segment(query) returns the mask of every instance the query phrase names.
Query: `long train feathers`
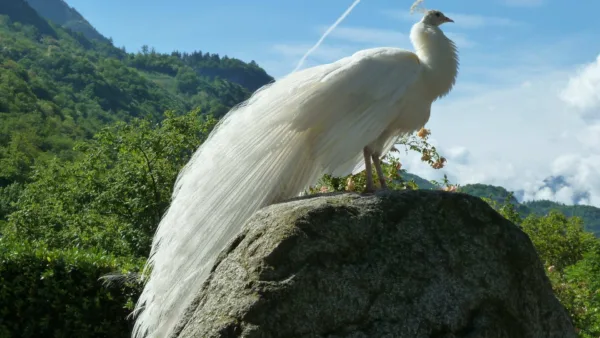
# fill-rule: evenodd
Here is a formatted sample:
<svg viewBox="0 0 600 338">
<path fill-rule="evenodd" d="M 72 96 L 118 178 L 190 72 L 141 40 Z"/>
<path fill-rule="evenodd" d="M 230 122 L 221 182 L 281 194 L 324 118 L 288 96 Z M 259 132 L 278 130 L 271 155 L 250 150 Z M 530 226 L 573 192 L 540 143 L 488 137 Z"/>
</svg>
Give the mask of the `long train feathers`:
<svg viewBox="0 0 600 338">
<path fill-rule="evenodd" d="M 175 185 L 172 203 L 157 229 L 148 265 L 152 270 L 136 309 L 139 313 L 134 329 L 134 336 L 167 337 L 186 308 L 202 285 L 217 255 L 240 230 L 245 220 L 258 209 L 275 202 L 298 195 L 325 173 L 334 171 L 339 165 L 353 159 L 363 146 L 364 140 L 374 139 L 381 133 L 391 116 L 377 116 L 378 112 L 387 112 L 389 107 L 379 107 L 395 100 L 379 100 L 381 96 L 401 96 L 396 86 L 389 92 L 382 91 L 367 99 L 354 96 L 355 90 L 341 73 L 328 79 L 326 75 L 344 70 L 353 76 L 353 58 L 347 58 L 335 63 L 298 72 L 260 90 L 245 103 L 232 110 L 219 124 L 181 172 Z M 379 67 L 373 67 L 375 79 L 380 80 L 388 60 Z M 346 135 L 354 135 L 350 141 Z"/>
<path fill-rule="evenodd" d="M 199 148 L 179 175 L 175 184 L 171 205 L 158 226 L 147 265 L 149 277 L 134 311 L 137 315 L 133 337 L 169 338 L 186 309 L 201 289 L 218 254 L 240 231 L 245 221 L 260 208 L 299 195 L 324 174 L 344 175 L 362 167 L 362 148 L 373 144 L 387 152 L 399 134 L 421 127 L 429 117 L 429 108 L 434 95 L 428 91 L 423 79 L 435 70 L 435 64 L 424 65 L 414 53 L 394 48 L 376 48 L 362 51 L 333 63 L 299 71 L 260 89 L 247 100 L 230 111 L 215 128 L 209 137 Z M 456 73 L 451 61 L 456 60 L 455 51 L 449 42 L 424 30 L 415 38 L 430 41 L 448 42 L 447 57 L 430 59 L 452 67 L 440 78 L 452 80 Z"/>
</svg>

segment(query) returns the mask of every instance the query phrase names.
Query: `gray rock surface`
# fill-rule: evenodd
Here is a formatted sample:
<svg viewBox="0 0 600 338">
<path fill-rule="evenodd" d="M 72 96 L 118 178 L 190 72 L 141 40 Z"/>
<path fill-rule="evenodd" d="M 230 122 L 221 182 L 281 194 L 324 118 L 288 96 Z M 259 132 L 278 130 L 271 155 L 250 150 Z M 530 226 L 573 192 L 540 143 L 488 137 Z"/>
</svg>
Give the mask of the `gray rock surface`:
<svg viewBox="0 0 600 338">
<path fill-rule="evenodd" d="M 525 338 L 577 337 L 567 313 L 554 296 L 542 265 L 527 235 L 480 200 L 464 194 L 433 191 L 404 191 L 365 196 L 346 194 L 312 197 L 274 205 L 260 211 L 247 223 L 244 231 L 222 254 L 203 290 L 180 323 L 178 338 L 233 337 L 368 337 L 447 338 L 454 337 Z"/>
</svg>

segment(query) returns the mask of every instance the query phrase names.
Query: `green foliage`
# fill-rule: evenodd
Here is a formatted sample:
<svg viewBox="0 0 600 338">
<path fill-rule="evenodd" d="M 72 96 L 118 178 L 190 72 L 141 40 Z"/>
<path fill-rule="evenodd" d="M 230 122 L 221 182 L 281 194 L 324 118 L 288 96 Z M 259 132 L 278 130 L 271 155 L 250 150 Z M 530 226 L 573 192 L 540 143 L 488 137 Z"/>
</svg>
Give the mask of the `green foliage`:
<svg viewBox="0 0 600 338">
<path fill-rule="evenodd" d="M 132 322 L 126 319 L 141 290 L 140 283 L 117 283 L 111 287 L 103 286 L 99 278 L 108 274 L 119 275 L 139 272 L 148 254 L 153 234 L 162 214 L 168 205 L 177 174 L 216 124 L 216 120 L 195 110 L 180 117 L 169 111 L 158 125 L 149 119 L 135 119 L 128 123 L 120 122 L 102 129 L 92 140 L 78 143 L 75 150 L 81 154 L 74 160 L 51 159 L 33 172 L 32 181 L 22 189 L 18 183 L 0 189 L 0 207 L 11 213 L 8 223 L 0 224 L 0 337 L 129 337 Z"/>
<path fill-rule="evenodd" d="M 600 235 L 600 208 L 584 205 L 566 205 L 548 200 L 528 201 L 520 203 L 514 198 L 513 194 L 502 187 L 493 186 L 484 184 L 468 184 L 460 188 L 459 191 L 465 193 L 475 196 L 489 199 L 494 201 L 500 205 L 506 202 L 507 197 L 510 199 L 510 203 L 514 205 L 517 212 L 524 217 L 531 214 L 541 216 L 547 215 L 552 211 L 557 211 L 569 217 L 577 216 L 583 220 L 586 231 Z"/>
<path fill-rule="evenodd" d="M 530 215 L 524 219 L 521 225 L 523 230 L 529 235 L 538 253 L 547 266 L 554 266 L 559 272 L 583 259 L 584 254 L 590 250 L 595 241 L 593 234 L 585 232 L 581 219 L 575 217 L 569 218 L 558 212 L 554 211 L 545 216 Z"/>
<path fill-rule="evenodd" d="M 65 28 L 71 29 L 72 31 L 82 33 L 86 38 L 108 43 L 109 41 L 106 37 L 102 36 L 94 27 L 73 8 L 71 8 L 64 0 L 27 0 L 28 4 L 43 17 Z"/>
<path fill-rule="evenodd" d="M 245 63 L 238 59 L 225 56 L 221 57 L 217 54 L 203 53 L 200 51 L 195 51 L 191 53 L 183 53 L 175 52 L 171 54 L 178 57 L 188 66 L 201 76 L 213 79 L 219 78 L 238 84 L 252 92 L 266 84 L 275 80 L 269 75 L 253 61 L 249 63 Z"/>
<path fill-rule="evenodd" d="M 119 285 L 115 288 L 103 288 L 97 278 L 110 273 L 136 272 L 147 256 L 154 231 L 169 202 L 176 176 L 216 123 L 212 116 L 221 116 L 232 106 L 246 99 L 253 90 L 272 80 L 259 66 L 212 54 L 161 54 L 145 49 L 141 53 L 129 54 L 104 39 L 75 11 L 59 0 L 29 0 L 51 23 L 43 19 L 23 0 L 0 1 L 0 177 L 0 337 L 128 337 L 131 323 L 125 319 L 137 297 L 139 285 Z M 208 74 L 213 68 L 222 73 Z"/>
<path fill-rule="evenodd" d="M 98 278 L 107 273 L 117 271 L 123 273 L 140 270 L 141 262 L 133 259 L 118 258 L 97 250 L 62 249 L 50 250 L 42 246 L 17 241 L 9 243 L 4 237 L 0 242 L 0 336 L 20 338 L 58 337 L 129 337 L 131 330 L 131 322 L 125 319 L 131 311 L 131 306 L 141 291 L 138 285 L 124 283 L 110 287 L 104 286 Z"/>
<path fill-rule="evenodd" d="M 424 179 L 416 175 L 410 173 L 405 170 L 401 170 L 400 177 L 401 175 L 402 180 L 406 181 L 407 182 L 413 181 L 419 188 L 419 189 L 430 190 L 436 190 L 440 188 L 440 186 Z"/>
<path fill-rule="evenodd" d="M 192 109 L 200 109 L 207 114 L 220 117 L 232 106 L 248 98 L 252 89 L 218 76 L 202 75 L 200 69 L 209 70 L 215 67 L 226 72 L 230 79 L 253 86 L 261 86 L 272 80 L 256 63 L 246 64 L 238 60 L 211 54 L 159 54 L 146 48 L 141 53 L 129 54 L 100 39 L 90 40 L 80 33 L 60 27 L 79 20 L 83 26 L 90 24 L 62 1 L 32 1 L 31 5 L 39 9 L 42 14 L 59 24 L 48 23 L 23 0 L 1 2 L 0 17 L 0 128 L 0 188 L 16 183 L 19 188 L 30 182 L 33 167 L 55 166 L 63 161 L 73 161 L 83 154 L 73 146 L 78 142 L 89 139 L 107 125 L 139 118 L 147 118 L 153 123 L 160 122 L 164 111 L 171 110 L 181 114 Z M 9 204 L 4 191 L 0 191 L 0 219 L 4 219 Z"/>
<path fill-rule="evenodd" d="M 519 206 L 515 202 L 516 200 L 512 193 L 507 193 L 504 200 L 501 204 L 498 200 L 491 197 L 480 197 L 487 203 L 496 210 L 504 217 L 515 224 L 520 225 L 523 221 L 522 217 L 517 208 Z M 463 193 L 467 193 L 468 189 L 463 189 L 463 187 L 458 191 Z"/>
<path fill-rule="evenodd" d="M 469 184 L 461 187 L 458 191 L 468 194 L 479 197 L 484 197 L 493 200 L 498 203 L 503 203 L 507 201 L 513 204 L 518 204 L 517 199 L 508 191 L 504 187 L 499 187 L 483 184 Z"/>
<path fill-rule="evenodd" d="M 435 169 L 442 169 L 447 160 L 439 154 L 434 146 L 428 143 L 429 130 L 421 129 L 418 133 L 414 133 L 401 137 L 397 143 L 405 146 L 406 151 L 411 150 L 422 154 L 421 160 L 427 163 Z M 366 171 L 364 170 L 356 175 L 348 175 L 344 177 L 333 177 L 329 175 L 325 175 L 315 186 L 310 188 L 308 193 L 313 194 L 321 192 L 348 191 L 354 191 L 363 192 L 366 187 Z M 388 188 L 393 190 L 406 189 L 418 189 L 419 187 L 413 177 L 419 177 L 407 173 L 402 167 L 398 158 L 389 154 L 382 159 L 382 168 Z M 442 189 L 448 190 L 453 187 L 447 180 L 446 175 L 442 184 L 435 182 L 427 182 L 427 188 Z M 372 172 L 374 183 L 380 183 L 373 165 Z M 395 147 L 391 152 L 399 152 Z"/>
<path fill-rule="evenodd" d="M 40 17 L 36 11 L 27 4 L 27 2 L 20 0 L 14 0 L 12 1 L 4 1 L 0 2 L 0 16 L 5 15 L 11 17 L 13 21 L 18 22 L 23 25 L 28 25 L 32 27 L 37 34 L 42 34 L 52 36 L 56 36 L 56 33 L 49 23 L 41 17 Z"/>
<path fill-rule="evenodd" d="M 23 188 L 22 184 L 18 183 L 14 183 L 5 187 L 0 187 L 0 223 L 7 220 L 7 216 L 15 210 L 14 206 L 18 199 Z M 0 234 L 2 233 L 1 226 L 0 228 Z"/>
<path fill-rule="evenodd" d="M 580 337 L 590 338 L 600 336 L 600 277 L 600 250 L 596 242 L 595 247 L 583 255 L 583 259 L 565 269 L 563 273 L 556 271 L 549 272 L 550 279 L 553 283 L 556 295 L 571 314 L 580 333 Z"/>
<path fill-rule="evenodd" d="M 197 110 L 182 116 L 177 116 L 169 111 L 160 125 L 152 124 L 148 119 L 137 119 L 128 124 L 120 122 L 99 132 L 94 140 L 78 144 L 76 150 L 82 154 L 77 160 L 64 162 L 57 159 L 47 162 L 45 166 L 37 168 L 33 174 L 33 182 L 25 187 L 5 230 L 7 236 L 32 241 L 40 241 L 53 249 L 68 247 L 105 249 L 116 255 L 145 257 L 148 253 L 153 233 L 169 203 L 173 185 L 178 173 L 215 124 L 215 119 L 203 116 Z"/>
<path fill-rule="evenodd" d="M 506 190 L 505 188 L 483 184 L 470 184 L 462 186 L 459 190 L 459 192 L 465 193 L 470 195 L 487 199 L 490 204 L 492 201 L 501 205 L 507 203 L 512 204 L 518 213 L 525 216 L 531 213 L 530 209 L 519 203 L 517 199 L 514 197 L 513 193 Z"/>
<path fill-rule="evenodd" d="M 506 218 L 521 226 L 524 232 L 528 234 L 537 252 L 545 266 L 555 294 L 559 300 L 568 311 L 576 327 L 580 337 L 585 338 L 599 337 L 600 332 L 600 241 L 591 233 L 584 230 L 582 218 L 577 217 L 568 217 L 558 211 L 552 211 L 544 216 L 531 214 L 524 218 L 518 213 L 510 193 L 502 204 L 492 199 L 484 199 L 501 214 Z"/>
<path fill-rule="evenodd" d="M 325 175 L 315 187 L 311 187 L 308 193 L 313 194 L 321 192 L 348 191 L 364 191 L 366 187 L 366 171 L 363 171 L 355 175 L 350 175 L 343 177 L 334 177 L 330 175 Z M 399 160 L 391 156 L 385 156 L 382 166 L 388 188 L 396 190 L 403 189 L 418 189 L 415 183 L 411 181 L 407 182 L 402 179 Z M 377 176 L 374 168 L 373 171 L 374 182 L 377 182 Z"/>
<path fill-rule="evenodd" d="M 85 50 L 79 42 L 63 31 L 59 30 L 59 39 L 45 37 L 39 40 L 29 37 L 25 28 L 4 18 L 4 25 L 0 26 L 0 40 L 3 46 L 0 59 L 0 164 L 0 187 L 15 182 L 23 182 L 27 179 L 31 165 L 40 165 L 55 154 L 62 159 L 72 159 L 77 155 L 72 149 L 75 141 L 89 138 L 104 125 L 121 120 L 128 120 L 136 116 L 151 116 L 156 119 L 160 118 L 163 111 L 172 108 L 181 111 L 187 107 L 182 99 L 176 99 L 132 69 L 127 67 L 115 59 L 103 58 L 97 52 Z"/>
<path fill-rule="evenodd" d="M 212 54 L 199 52 L 185 53 L 174 52 L 169 55 L 157 53 L 154 49 L 144 45 L 139 53 L 129 54 L 125 62 L 130 66 L 139 70 L 158 85 L 171 92 L 183 97 L 195 107 L 199 107 L 217 117 L 224 115 L 230 108 L 249 97 L 250 93 L 273 80 L 265 71 L 252 62 L 248 64 L 236 59 L 225 57 L 221 58 L 216 54 Z"/>
<path fill-rule="evenodd" d="M 533 214 L 540 215 L 545 215 L 552 211 L 557 211 L 569 217 L 578 217 L 583 219 L 586 230 L 594 233 L 598 236 L 600 236 L 600 208 L 586 205 L 567 205 L 552 201 L 540 200 L 538 201 L 528 201 L 523 203 L 523 206 L 529 209 Z"/>
<path fill-rule="evenodd" d="M 600 333 L 600 257 L 599 253 L 600 243 L 592 234 L 584 231 L 581 219 L 576 217 L 568 218 L 557 212 L 552 212 L 547 216 L 542 217 L 530 215 L 523 223 L 523 228 L 529 235 L 540 256 L 548 270 L 548 275 L 552 283 L 554 291 L 557 297 L 569 312 L 579 332 L 580 337 L 598 337 Z"/>
</svg>

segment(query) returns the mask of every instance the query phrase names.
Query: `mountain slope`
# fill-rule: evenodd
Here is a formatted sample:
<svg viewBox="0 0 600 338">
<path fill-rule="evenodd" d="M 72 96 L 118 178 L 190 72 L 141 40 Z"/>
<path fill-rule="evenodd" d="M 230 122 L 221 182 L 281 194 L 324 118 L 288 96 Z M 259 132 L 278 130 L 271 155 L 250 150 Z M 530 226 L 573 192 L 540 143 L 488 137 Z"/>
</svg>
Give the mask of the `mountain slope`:
<svg viewBox="0 0 600 338">
<path fill-rule="evenodd" d="M 553 210 L 557 210 L 569 217 L 577 216 L 583 219 L 587 230 L 593 232 L 597 235 L 600 235 L 600 208 L 586 205 L 567 205 L 553 201 L 543 200 L 536 201 L 528 201 L 523 203 L 522 205 L 530 209 L 535 214 L 540 215 L 544 215 Z"/>
<path fill-rule="evenodd" d="M 78 11 L 71 7 L 63 0 L 26 0 L 31 7 L 43 17 L 63 27 L 83 34 L 87 39 L 96 40 L 104 42 L 109 42 L 109 40 L 97 31 Z"/>
<path fill-rule="evenodd" d="M 238 59 L 226 57 L 228 56 L 221 57 L 217 54 L 203 53 L 198 51 L 189 54 L 185 53 L 181 54 L 177 53 L 182 60 L 196 71 L 199 75 L 211 78 L 222 78 L 241 85 L 253 91 L 256 90 L 265 84 L 275 80 L 269 75 L 253 61 L 249 63 L 245 63 Z"/>
<path fill-rule="evenodd" d="M 239 93 L 245 89 L 246 96 L 274 79 L 253 61 L 247 63 L 235 58 L 197 51 L 190 53 L 173 52 L 169 55 L 157 53 L 144 45 L 141 52 L 137 53 L 138 57 L 130 58 L 128 64 L 138 69 L 150 72 L 155 74 L 144 74 L 149 78 L 154 80 L 162 75 L 173 77 L 177 75 L 178 70 L 186 66 L 196 73 L 196 77 L 202 79 L 206 82 L 211 82 L 230 87 L 229 89 Z M 71 7 L 63 0 L 26 0 L 29 5 L 41 16 L 64 28 L 68 28 L 74 32 L 82 33 L 87 39 L 103 43 L 103 49 L 113 49 L 112 54 L 119 54 L 118 49 L 114 48 L 111 41 L 102 35 L 75 9 Z M 239 103 L 239 94 L 231 99 L 238 102 L 228 102 L 227 107 Z M 163 79 L 162 83 L 157 81 L 160 86 L 165 82 L 172 83 L 173 79 Z M 202 89 L 206 91 L 211 85 L 204 85 Z M 199 85 L 201 81 L 194 80 L 192 84 Z M 148 56 L 155 59 L 148 63 Z M 189 92 L 193 92 L 197 86 L 193 86 Z M 240 86 L 236 88 L 230 84 L 236 84 Z M 182 76 L 190 78 L 189 73 Z"/>
<path fill-rule="evenodd" d="M 3 43 L 0 59 L 0 132 L 0 186 L 16 181 L 23 181 L 30 165 L 34 164 L 34 159 L 51 155 L 66 157 L 72 156 L 73 140 L 90 137 L 105 124 L 120 120 L 126 120 L 138 116 L 149 115 L 159 119 L 166 109 L 188 110 L 189 105 L 183 98 L 170 94 L 115 58 L 103 57 L 86 38 L 76 37 L 59 27 L 55 27 L 49 34 L 42 34 L 21 22 L 33 22 L 39 27 L 45 27 L 21 0 L 11 0 L 13 4 L 20 3 L 17 12 L 0 19 L 0 39 Z"/>
<path fill-rule="evenodd" d="M 223 80 L 240 85 L 252 92 L 268 83 L 275 80 L 253 61 L 246 63 L 238 59 L 225 56 L 197 51 L 189 53 L 183 53 L 175 51 L 169 55 L 157 53 L 152 49 L 145 45 L 140 52 L 130 62 L 131 65 L 141 70 L 158 73 L 170 76 L 182 76 L 174 67 L 176 64 L 179 68 L 186 66 L 193 71 L 201 78 L 213 81 Z"/>
<path fill-rule="evenodd" d="M 54 28 L 32 8 L 26 3 L 20 0 L 10 1 L 4 1 L 0 2 L 0 15 L 8 16 L 13 22 L 18 22 L 24 25 L 29 25 L 35 27 L 39 34 L 46 35 L 53 37 L 57 37 Z"/>
<path fill-rule="evenodd" d="M 547 200 L 529 201 L 521 203 L 515 198 L 511 196 L 510 200 L 512 204 L 516 206 L 518 212 L 523 216 L 533 214 L 541 216 L 546 215 L 553 210 L 559 211 L 569 217 L 574 216 L 580 217 L 584 222 L 586 230 L 594 233 L 600 237 L 600 208 L 584 205 L 567 205 Z M 470 184 L 460 187 L 459 191 L 465 193 L 478 197 L 489 198 L 499 203 L 503 203 L 508 198 L 511 193 L 502 187 L 483 184 Z"/>
<path fill-rule="evenodd" d="M 254 76 L 241 69 L 239 76 L 233 71 L 228 71 L 239 79 L 246 79 L 252 86 L 246 87 L 219 77 L 201 76 L 179 56 L 152 52 L 129 54 L 107 43 L 93 40 L 44 19 L 23 0 L 0 1 L 0 103 L 0 188 L 27 182 L 32 168 L 56 156 L 64 160 L 74 159 L 80 154 L 74 147 L 76 141 L 89 139 L 102 128 L 118 121 L 127 121 L 139 117 L 150 117 L 153 121 L 160 122 L 165 111 L 172 110 L 180 114 L 199 107 L 202 112 L 220 116 L 227 112 L 230 107 L 246 99 L 255 86 L 265 84 L 270 80 L 259 74 L 266 74 L 260 67 L 236 61 L 236 67 L 251 70 L 259 75 Z M 0 190 L 0 209 L 4 209 L 16 195 L 14 187 Z M 227 70 L 227 65 L 219 61 L 218 66 Z M 1 196 L 12 196 L 7 201 Z"/>
<path fill-rule="evenodd" d="M 422 178 L 416 175 L 407 172 L 403 172 L 400 174 L 403 180 L 408 182 L 410 181 L 414 181 L 420 189 L 424 189 L 431 190 L 439 189 L 440 188 L 429 181 Z"/>
</svg>

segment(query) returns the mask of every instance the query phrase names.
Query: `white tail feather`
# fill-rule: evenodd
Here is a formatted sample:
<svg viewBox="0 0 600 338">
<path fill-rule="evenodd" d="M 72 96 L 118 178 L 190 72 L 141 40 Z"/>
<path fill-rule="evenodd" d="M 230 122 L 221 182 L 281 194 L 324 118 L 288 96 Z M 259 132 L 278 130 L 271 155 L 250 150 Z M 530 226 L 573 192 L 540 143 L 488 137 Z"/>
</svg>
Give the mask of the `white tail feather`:
<svg viewBox="0 0 600 338">
<path fill-rule="evenodd" d="M 348 174 L 362 159 L 359 154 L 365 146 L 381 137 L 409 101 L 414 103 L 416 95 L 411 91 L 419 77 L 421 66 L 412 53 L 398 49 L 383 48 L 362 51 L 333 63 L 295 72 L 259 90 L 246 102 L 233 109 L 222 120 L 181 172 L 175 185 L 171 205 L 157 229 L 147 267 L 152 270 L 134 311 L 137 315 L 133 337 L 168 338 L 188 307 L 201 289 L 218 255 L 239 233 L 246 220 L 260 208 L 299 195 L 324 174 L 331 173 Z"/>
<path fill-rule="evenodd" d="M 232 110 L 219 124 L 181 172 L 175 184 L 172 203 L 157 229 L 147 267 L 153 270 L 134 311 L 137 315 L 133 337 L 168 337 L 186 309 L 201 288 L 221 250 L 239 233 L 246 219 L 260 208 L 281 200 L 298 196 L 323 174 L 323 165 L 319 165 L 320 157 L 310 146 L 315 133 L 313 129 L 301 127 L 302 119 L 295 110 L 315 92 L 315 81 L 302 81 L 311 79 L 311 70 L 316 75 L 323 75 L 323 70 L 318 71 L 314 68 L 300 72 L 260 90 L 245 103 Z M 296 91 L 290 94 L 290 87 Z M 292 86 L 289 81 L 296 81 Z"/>
</svg>

